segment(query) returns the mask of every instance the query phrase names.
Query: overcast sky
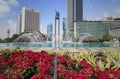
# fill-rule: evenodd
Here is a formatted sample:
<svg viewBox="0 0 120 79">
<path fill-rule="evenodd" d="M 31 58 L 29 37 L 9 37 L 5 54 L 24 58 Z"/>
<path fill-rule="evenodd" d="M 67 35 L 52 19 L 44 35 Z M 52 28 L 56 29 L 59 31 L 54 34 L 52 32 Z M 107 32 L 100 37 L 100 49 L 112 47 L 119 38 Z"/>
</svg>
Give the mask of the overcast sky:
<svg viewBox="0 0 120 79">
<path fill-rule="evenodd" d="M 20 11 L 21 12 L 23 6 L 30 8 L 36 9 L 36 10 L 40 11 L 40 30 L 42 33 L 46 33 L 47 28 L 46 28 L 48 24 L 52 23 L 54 26 L 54 19 L 55 11 L 59 11 L 60 13 L 61 23 L 62 25 L 62 18 L 65 17 L 66 17 L 66 0 L 0 0 L 0 37 L 2 38 L 6 38 L 7 36 L 7 32 L 6 32 L 9 28 L 10 30 L 10 36 L 12 36 L 15 32 L 16 34 L 16 23 L 17 15 Z M 83 14 L 84 19 L 89 20 L 95 20 L 102 19 L 102 18 L 111 16 L 114 17 L 120 17 L 120 0 L 82 0 L 84 1 L 83 6 L 83 12 L 84 16 Z"/>
</svg>

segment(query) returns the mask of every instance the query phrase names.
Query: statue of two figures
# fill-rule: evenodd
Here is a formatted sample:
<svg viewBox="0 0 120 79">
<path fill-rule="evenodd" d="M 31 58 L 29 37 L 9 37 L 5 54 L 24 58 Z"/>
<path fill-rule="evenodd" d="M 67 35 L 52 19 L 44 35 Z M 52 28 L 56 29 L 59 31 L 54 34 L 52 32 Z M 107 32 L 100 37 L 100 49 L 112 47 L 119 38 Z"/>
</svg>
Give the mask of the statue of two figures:
<svg viewBox="0 0 120 79">
<path fill-rule="evenodd" d="M 56 19 L 59 19 L 60 15 L 60 14 L 57 10 L 56 13 L 56 17 L 55 15 Z"/>
</svg>

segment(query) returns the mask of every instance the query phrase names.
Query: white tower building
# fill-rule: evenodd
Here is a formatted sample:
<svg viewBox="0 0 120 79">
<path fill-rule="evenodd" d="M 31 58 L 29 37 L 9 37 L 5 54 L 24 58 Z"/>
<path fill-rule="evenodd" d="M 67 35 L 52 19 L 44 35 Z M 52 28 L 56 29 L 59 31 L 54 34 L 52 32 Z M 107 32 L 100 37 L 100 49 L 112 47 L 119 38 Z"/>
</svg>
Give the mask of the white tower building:
<svg viewBox="0 0 120 79">
<path fill-rule="evenodd" d="M 32 9 L 28 9 L 30 8 L 23 7 L 22 10 L 22 32 L 29 32 L 40 31 L 40 27 L 39 29 L 40 25 L 40 22 L 39 24 L 40 20 L 39 17 L 40 19 L 40 15 L 39 11 Z"/>
<path fill-rule="evenodd" d="M 22 32 L 22 14 L 20 13 L 18 13 L 17 18 L 17 26 L 16 31 L 17 29 L 16 33 L 19 34 Z"/>
</svg>

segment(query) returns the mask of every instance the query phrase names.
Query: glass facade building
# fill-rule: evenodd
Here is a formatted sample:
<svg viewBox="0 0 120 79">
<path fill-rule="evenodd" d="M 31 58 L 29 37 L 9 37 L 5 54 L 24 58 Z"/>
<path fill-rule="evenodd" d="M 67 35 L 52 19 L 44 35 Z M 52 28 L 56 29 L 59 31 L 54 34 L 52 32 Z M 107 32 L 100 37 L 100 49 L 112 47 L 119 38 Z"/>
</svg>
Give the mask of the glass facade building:
<svg viewBox="0 0 120 79">
<path fill-rule="evenodd" d="M 63 18 L 63 40 L 66 40 L 66 18 Z"/>
<path fill-rule="evenodd" d="M 47 33 L 48 41 L 52 41 L 53 29 L 53 28 L 52 24 L 48 24 L 50 25 L 47 25 Z"/>
<path fill-rule="evenodd" d="M 109 35 L 110 31 L 110 29 L 112 29 L 120 27 L 120 21 L 83 21 L 79 22 L 75 22 L 74 25 L 74 37 L 80 37 L 82 35 L 88 35 L 96 37 L 101 37 L 105 35 Z"/>
</svg>

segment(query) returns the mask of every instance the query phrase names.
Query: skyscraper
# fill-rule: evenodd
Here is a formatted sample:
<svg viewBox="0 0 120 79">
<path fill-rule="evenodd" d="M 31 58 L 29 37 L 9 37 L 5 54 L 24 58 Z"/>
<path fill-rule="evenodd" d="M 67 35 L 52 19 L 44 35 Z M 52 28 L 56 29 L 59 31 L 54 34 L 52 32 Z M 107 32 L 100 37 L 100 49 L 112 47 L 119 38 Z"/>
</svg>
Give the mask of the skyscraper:
<svg viewBox="0 0 120 79">
<path fill-rule="evenodd" d="M 22 32 L 29 32 L 40 31 L 39 26 L 40 28 L 39 23 L 40 25 L 39 20 L 40 22 L 39 18 L 40 14 L 39 11 L 32 9 L 28 9 L 30 8 L 23 7 L 22 10 Z"/>
<path fill-rule="evenodd" d="M 69 37 L 73 35 L 74 26 L 74 22 L 81 21 L 83 21 L 83 0 L 67 0 L 67 20 L 66 18 L 67 24 L 67 37 Z"/>
<path fill-rule="evenodd" d="M 19 34 L 22 32 L 22 14 L 20 13 L 18 13 L 17 18 L 17 27 L 16 31 L 17 29 L 16 33 Z"/>
<path fill-rule="evenodd" d="M 52 24 L 48 24 L 50 25 L 47 25 L 47 33 L 48 41 L 52 41 L 53 29 L 53 28 Z"/>
<path fill-rule="evenodd" d="M 73 8 L 74 10 L 73 14 L 74 12 L 74 21 L 83 21 L 83 0 L 73 0 L 74 2 L 73 6 L 75 7 Z"/>
<path fill-rule="evenodd" d="M 63 40 L 66 40 L 66 18 L 63 18 L 63 24 L 62 22 L 63 26 Z"/>
</svg>

